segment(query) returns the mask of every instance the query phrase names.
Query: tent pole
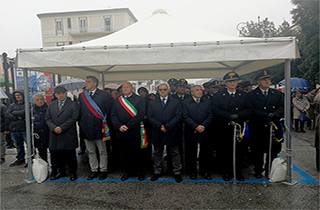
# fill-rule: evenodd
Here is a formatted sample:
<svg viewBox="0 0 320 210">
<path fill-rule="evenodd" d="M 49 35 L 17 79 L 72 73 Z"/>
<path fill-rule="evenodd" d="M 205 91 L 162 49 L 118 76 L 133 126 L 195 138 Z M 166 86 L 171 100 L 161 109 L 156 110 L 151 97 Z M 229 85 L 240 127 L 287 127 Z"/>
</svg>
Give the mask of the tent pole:
<svg viewBox="0 0 320 210">
<path fill-rule="evenodd" d="M 289 59 L 286 59 L 285 62 L 285 126 L 286 130 L 285 134 L 286 142 L 286 150 L 287 170 L 287 181 L 288 183 L 292 183 L 292 169 L 291 164 L 292 166 L 291 145 L 291 83 L 291 63 Z"/>
<path fill-rule="evenodd" d="M 28 78 L 28 69 L 23 69 L 24 85 L 24 94 L 25 110 L 26 128 L 27 147 L 27 155 L 28 173 L 28 179 L 24 180 L 28 183 L 29 183 L 33 182 L 32 169 L 32 153 L 31 134 L 31 129 L 30 124 L 31 126 L 30 113 L 29 95 Z"/>
<path fill-rule="evenodd" d="M 102 85 L 102 90 L 104 90 L 105 84 L 104 77 L 103 73 L 100 74 Z"/>
</svg>

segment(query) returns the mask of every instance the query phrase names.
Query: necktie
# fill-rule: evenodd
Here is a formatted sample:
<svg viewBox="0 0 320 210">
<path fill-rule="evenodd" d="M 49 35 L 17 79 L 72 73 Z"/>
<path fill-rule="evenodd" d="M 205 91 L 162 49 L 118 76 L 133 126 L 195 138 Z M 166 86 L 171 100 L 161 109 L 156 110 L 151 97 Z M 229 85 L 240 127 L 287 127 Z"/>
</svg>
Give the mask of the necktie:
<svg viewBox="0 0 320 210">
<path fill-rule="evenodd" d="M 161 101 L 162 109 L 165 107 L 165 100 L 167 99 L 162 99 Z"/>
<path fill-rule="evenodd" d="M 93 96 L 93 92 L 91 90 L 89 93 L 90 98 L 91 97 Z"/>
<path fill-rule="evenodd" d="M 233 98 L 235 94 L 233 92 L 231 95 L 232 99 Z"/>
<path fill-rule="evenodd" d="M 199 103 L 200 101 L 199 97 L 197 100 L 196 98 L 196 103 Z"/>
<path fill-rule="evenodd" d="M 63 104 L 63 102 L 61 100 L 59 103 L 58 109 L 59 107 L 59 111 L 61 111 Z"/>
<path fill-rule="evenodd" d="M 263 94 L 266 98 L 267 96 L 267 91 L 263 91 Z"/>
</svg>

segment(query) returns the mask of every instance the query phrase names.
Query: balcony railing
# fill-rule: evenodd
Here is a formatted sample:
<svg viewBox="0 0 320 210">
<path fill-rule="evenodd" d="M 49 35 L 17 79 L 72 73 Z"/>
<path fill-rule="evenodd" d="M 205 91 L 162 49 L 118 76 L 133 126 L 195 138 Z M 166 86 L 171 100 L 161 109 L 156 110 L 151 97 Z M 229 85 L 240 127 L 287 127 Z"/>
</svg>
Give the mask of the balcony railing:
<svg viewBox="0 0 320 210">
<path fill-rule="evenodd" d="M 113 32 L 121 29 L 125 27 L 123 26 L 106 26 L 104 27 L 98 27 L 94 28 L 90 27 L 82 28 L 78 28 L 68 29 L 69 34 L 77 34 L 92 33 L 109 32 Z"/>
</svg>

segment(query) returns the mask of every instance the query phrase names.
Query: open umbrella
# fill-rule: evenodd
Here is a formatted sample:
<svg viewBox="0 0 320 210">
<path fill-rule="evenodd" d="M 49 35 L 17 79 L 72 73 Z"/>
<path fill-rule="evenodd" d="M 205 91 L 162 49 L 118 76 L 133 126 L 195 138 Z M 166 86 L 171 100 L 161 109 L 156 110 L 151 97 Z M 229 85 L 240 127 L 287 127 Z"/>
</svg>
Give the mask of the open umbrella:
<svg viewBox="0 0 320 210">
<path fill-rule="evenodd" d="M 3 89 L 0 89 L 0 99 L 4 98 L 8 98 L 8 97 Z"/>
<path fill-rule="evenodd" d="M 313 87 L 310 82 L 304 79 L 300 78 L 291 78 L 290 83 L 291 83 L 291 87 L 294 88 L 308 88 Z M 283 80 L 279 82 L 279 85 L 284 86 L 285 84 L 285 80 Z"/>
<path fill-rule="evenodd" d="M 63 81 L 57 85 L 56 86 L 56 87 L 59 86 L 66 88 L 69 91 L 78 90 L 84 88 L 85 86 L 85 80 L 77 78 L 72 78 L 74 79 L 71 79 Z"/>
<path fill-rule="evenodd" d="M 119 88 L 120 86 L 120 85 L 112 83 L 110 84 L 105 85 L 105 88 L 109 88 L 115 90 Z"/>
</svg>

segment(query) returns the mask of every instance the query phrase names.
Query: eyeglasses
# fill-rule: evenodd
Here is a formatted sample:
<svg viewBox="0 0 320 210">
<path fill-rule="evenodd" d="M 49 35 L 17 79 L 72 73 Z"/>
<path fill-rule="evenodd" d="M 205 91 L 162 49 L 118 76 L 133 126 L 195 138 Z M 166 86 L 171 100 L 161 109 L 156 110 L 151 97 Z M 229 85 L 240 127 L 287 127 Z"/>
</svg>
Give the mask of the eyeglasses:
<svg viewBox="0 0 320 210">
<path fill-rule="evenodd" d="M 160 91 L 167 91 L 169 89 L 157 89 Z"/>
</svg>

